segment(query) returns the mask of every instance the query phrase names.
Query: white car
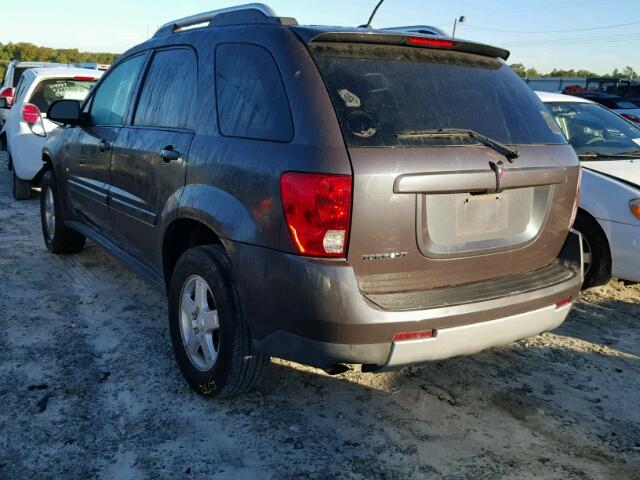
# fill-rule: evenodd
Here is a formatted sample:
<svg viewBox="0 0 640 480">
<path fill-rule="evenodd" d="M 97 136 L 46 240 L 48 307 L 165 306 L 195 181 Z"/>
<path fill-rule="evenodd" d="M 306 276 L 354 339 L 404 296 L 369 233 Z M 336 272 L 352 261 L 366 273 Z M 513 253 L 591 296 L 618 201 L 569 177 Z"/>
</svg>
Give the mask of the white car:
<svg viewBox="0 0 640 480">
<path fill-rule="evenodd" d="M 15 61 L 8 62 L 0 88 L 0 98 L 6 98 L 6 105 L 11 106 L 14 96 L 16 87 L 24 71 L 33 68 L 44 68 L 61 67 L 65 64 L 47 62 Z M 2 128 L 8 116 L 8 109 L 0 109 L 0 129 Z M 3 148 L 5 145 L 5 141 L 4 137 L 0 137 L 0 141 Z"/>
<path fill-rule="evenodd" d="M 89 92 L 103 72 L 94 70 L 62 67 L 60 68 L 38 68 L 25 71 L 16 88 L 14 101 L 2 131 L 6 138 L 9 157 L 9 167 L 11 171 L 14 199 L 30 199 L 32 183 L 37 183 L 43 167 L 42 148 L 47 138 L 59 125 L 47 119 L 47 111 L 55 101 L 64 99 L 83 100 Z M 0 108 L 4 101 L 0 98 Z"/>
<path fill-rule="evenodd" d="M 611 276 L 640 283 L 640 128 L 603 106 L 583 98 L 543 92 L 536 92 L 544 103 L 579 156 L 583 169 L 582 186 L 579 209 L 574 227 L 583 234 L 585 253 L 585 288 L 606 283 Z"/>
</svg>

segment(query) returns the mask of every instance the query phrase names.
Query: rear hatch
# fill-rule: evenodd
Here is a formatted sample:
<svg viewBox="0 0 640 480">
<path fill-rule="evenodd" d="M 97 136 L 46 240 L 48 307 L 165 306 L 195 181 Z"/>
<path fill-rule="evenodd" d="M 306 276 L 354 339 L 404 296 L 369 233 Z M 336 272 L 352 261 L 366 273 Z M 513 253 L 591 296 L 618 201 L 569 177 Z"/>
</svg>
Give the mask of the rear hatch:
<svg viewBox="0 0 640 480">
<path fill-rule="evenodd" d="M 407 45 L 386 45 L 381 34 L 375 42 L 361 43 L 338 41 L 315 41 L 309 46 L 329 91 L 351 159 L 354 180 L 352 222 L 348 255 L 363 293 L 411 291 L 453 286 L 523 274 L 549 265 L 557 257 L 566 238 L 576 194 L 578 160 L 540 101 L 503 61 L 472 49 L 448 48 L 420 48 Z M 477 140 L 482 135 L 517 151 L 517 158 L 508 159 L 504 148 Z"/>
</svg>

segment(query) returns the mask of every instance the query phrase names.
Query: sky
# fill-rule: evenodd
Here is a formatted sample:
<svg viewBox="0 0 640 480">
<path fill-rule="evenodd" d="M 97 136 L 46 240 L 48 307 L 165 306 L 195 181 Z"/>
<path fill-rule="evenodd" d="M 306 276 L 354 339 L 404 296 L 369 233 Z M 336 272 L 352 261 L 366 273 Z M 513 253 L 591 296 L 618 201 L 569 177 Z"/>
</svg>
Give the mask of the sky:
<svg viewBox="0 0 640 480">
<path fill-rule="evenodd" d="M 509 49 L 513 53 L 508 63 L 521 63 L 544 72 L 557 68 L 589 69 L 598 73 L 609 73 L 615 68 L 621 69 L 628 65 L 640 73 L 640 0 L 618 0 L 609 7 L 601 0 L 460 0 L 456 1 L 410 0 L 385 0 L 373 23 L 373 27 L 384 27 L 421 24 L 438 26 L 448 31 L 452 29 L 454 19 L 464 14 L 467 22 L 459 26 L 457 37 L 488 43 Z M 151 36 L 157 27 L 170 20 L 209 10 L 245 3 L 251 0 L 190 0 L 186 1 L 142 0 L 56 0 L 7 1 L 0 11 L 0 43 L 24 41 L 55 48 L 77 48 L 82 51 L 111 52 L 120 53 Z M 279 15 L 294 17 L 302 24 L 357 25 L 364 24 L 378 0 L 271 0 L 267 2 Z"/>
</svg>

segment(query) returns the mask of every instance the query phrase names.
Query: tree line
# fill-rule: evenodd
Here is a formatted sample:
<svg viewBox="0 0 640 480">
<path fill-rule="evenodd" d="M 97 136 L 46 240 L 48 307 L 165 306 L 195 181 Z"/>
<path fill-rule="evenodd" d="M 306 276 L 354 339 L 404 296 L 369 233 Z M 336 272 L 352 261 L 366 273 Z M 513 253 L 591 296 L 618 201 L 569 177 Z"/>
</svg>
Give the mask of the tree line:
<svg viewBox="0 0 640 480">
<path fill-rule="evenodd" d="M 109 64 L 113 63 L 119 54 L 109 53 L 104 53 L 82 52 L 77 49 L 57 49 L 46 47 L 42 47 L 29 43 L 24 42 L 14 43 L 0 44 L 0 79 L 3 75 L 7 64 L 12 60 L 29 61 L 37 61 L 61 63 L 92 63 Z"/>
<path fill-rule="evenodd" d="M 567 70 L 561 69 L 555 69 L 548 73 L 542 73 L 534 68 L 528 68 L 521 63 L 517 63 L 509 65 L 519 76 L 527 78 L 530 77 L 588 77 L 611 78 L 635 79 L 639 77 L 638 73 L 630 66 L 627 66 L 620 70 L 616 68 L 612 73 L 606 74 L 600 74 L 584 69 L 577 70 L 571 69 Z"/>
</svg>

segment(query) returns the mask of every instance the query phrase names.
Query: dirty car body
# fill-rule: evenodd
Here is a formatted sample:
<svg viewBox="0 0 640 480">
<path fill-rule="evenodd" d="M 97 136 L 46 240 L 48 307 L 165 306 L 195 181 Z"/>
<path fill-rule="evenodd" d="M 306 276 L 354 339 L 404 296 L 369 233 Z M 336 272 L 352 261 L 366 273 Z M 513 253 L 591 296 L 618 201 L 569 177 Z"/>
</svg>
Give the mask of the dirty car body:
<svg viewBox="0 0 640 480">
<path fill-rule="evenodd" d="M 154 38 L 122 55 L 82 107 L 84 121 L 66 129 L 44 149 L 62 195 L 66 225 L 88 236 L 161 288 L 169 288 L 176 263 L 188 247 L 214 241 L 224 247 L 256 351 L 324 368 L 343 363 L 363 364 L 371 371 L 467 354 L 553 329 L 564 320 L 581 283 L 580 237 L 570 233 L 580 164 L 539 101 L 505 64 L 506 51 L 472 43 L 409 33 L 328 27 L 300 27 L 291 19 L 273 17 L 258 9 L 220 14 L 206 26 L 182 31 L 178 22 L 164 27 Z M 120 120 L 108 125 L 91 124 L 92 103 L 110 79 L 129 60 L 131 68 L 127 100 Z M 180 105 L 164 98 L 157 106 L 141 107 L 147 86 L 162 92 L 171 82 L 149 70 L 159 55 L 171 55 L 188 74 Z M 164 125 L 139 123 L 140 109 L 161 112 Z M 476 140 L 487 135 L 510 147 L 518 158 L 506 158 L 504 149 Z M 181 153 L 171 161 L 162 158 L 168 149 Z"/>
</svg>

